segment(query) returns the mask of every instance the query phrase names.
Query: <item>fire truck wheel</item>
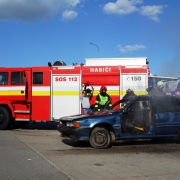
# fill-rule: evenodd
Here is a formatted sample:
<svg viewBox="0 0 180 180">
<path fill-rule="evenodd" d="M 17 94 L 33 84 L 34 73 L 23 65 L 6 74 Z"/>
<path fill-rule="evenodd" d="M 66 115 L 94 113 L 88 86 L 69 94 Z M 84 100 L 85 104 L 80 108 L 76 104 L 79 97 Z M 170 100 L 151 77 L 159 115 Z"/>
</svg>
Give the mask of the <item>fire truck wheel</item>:
<svg viewBox="0 0 180 180">
<path fill-rule="evenodd" d="M 95 148 L 98 149 L 104 149 L 109 147 L 111 142 L 110 132 L 104 127 L 97 127 L 93 129 L 91 134 L 90 137 L 90 145 Z"/>
<path fill-rule="evenodd" d="M 0 106 L 0 130 L 4 130 L 8 129 L 11 123 L 11 119 L 12 119 L 10 111 L 7 107 L 3 106 Z"/>
</svg>

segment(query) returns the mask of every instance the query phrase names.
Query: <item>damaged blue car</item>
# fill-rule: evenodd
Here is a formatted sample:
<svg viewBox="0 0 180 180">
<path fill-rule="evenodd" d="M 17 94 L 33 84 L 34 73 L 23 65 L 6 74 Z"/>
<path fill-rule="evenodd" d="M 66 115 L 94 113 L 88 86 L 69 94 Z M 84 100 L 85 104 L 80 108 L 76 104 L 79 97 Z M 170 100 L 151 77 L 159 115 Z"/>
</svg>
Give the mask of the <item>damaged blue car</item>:
<svg viewBox="0 0 180 180">
<path fill-rule="evenodd" d="M 141 95 L 143 96 L 138 96 L 132 101 L 126 104 L 125 108 L 119 109 L 120 100 L 113 105 L 111 109 L 106 109 L 100 112 L 92 112 L 88 114 L 84 115 L 78 114 L 80 115 L 69 116 L 60 118 L 59 123 L 57 127 L 58 131 L 62 134 L 64 138 L 68 138 L 73 141 L 89 141 L 90 145 L 94 148 L 102 149 L 110 146 L 113 141 L 118 140 L 143 139 L 166 138 L 176 138 L 178 143 L 180 140 L 180 99 L 173 96 L 163 95 Z"/>
</svg>

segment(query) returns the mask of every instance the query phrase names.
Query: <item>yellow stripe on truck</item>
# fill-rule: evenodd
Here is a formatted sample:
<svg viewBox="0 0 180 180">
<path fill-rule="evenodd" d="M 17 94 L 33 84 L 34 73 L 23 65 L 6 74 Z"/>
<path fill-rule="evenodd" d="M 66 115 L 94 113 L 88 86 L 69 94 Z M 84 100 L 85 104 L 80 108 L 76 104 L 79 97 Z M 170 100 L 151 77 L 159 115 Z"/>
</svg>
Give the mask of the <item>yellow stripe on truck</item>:
<svg viewBox="0 0 180 180">
<path fill-rule="evenodd" d="M 80 91 L 53 91 L 52 94 L 54 96 L 80 96 Z M 48 91 L 33 91 L 32 94 L 32 96 L 50 96 L 50 92 Z M 111 96 L 117 96 L 121 95 L 122 96 L 126 94 L 126 91 L 107 91 L 107 93 Z M 25 94 L 20 94 L 20 92 L 19 92 L 14 93 L 16 92 L 13 93 L 12 91 L 11 94 L 9 94 L 10 92 L 3 92 L 5 93 L 0 92 L 0 95 L 24 95 Z M 145 91 L 135 91 L 135 94 L 138 95 L 144 95 L 148 93 Z M 99 91 L 94 91 L 93 94 L 95 96 L 99 94 Z"/>
<path fill-rule="evenodd" d="M 33 91 L 32 94 L 32 96 L 50 96 L 50 91 Z"/>
<path fill-rule="evenodd" d="M 78 91 L 68 91 L 70 92 L 66 91 L 55 91 L 51 94 L 54 96 L 80 96 L 80 92 Z"/>
<path fill-rule="evenodd" d="M 124 96 L 126 93 L 126 91 L 107 91 L 107 93 L 111 96 L 120 96 L 118 95 Z M 146 95 L 147 93 L 147 91 L 135 91 L 135 94 L 138 95 Z M 96 96 L 97 95 L 101 92 L 98 91 L 94 91 L 93 94 L 94 95 Z"/>
<path fill-rule="evenodd" d="M 24 96 L 25 94 L 25 90 L 23 94 L 21 91 L 0 91 L 0 96 L 13 96 L 17 95 L 20 96 Z"/>
<path fill-rule="evenodd" d="M 78 91 L 68 91 L 70 92 L 66 91 L 53 91 L 52 94 L 54 96 L 80 96 L 80 92 Z M 50 96 L 50 92 L 48 91 L 33 91 L 32 94 L 32 96 Z"/>
<path fill-rule="evenodd" d="M 139 91 L 135 91 L 133 92 L 137 95 L 146 95 L 147 93 L 147 91 L 141 91 L 137 90 Z M 124 96 L 126 93 L 126 91 L 121 91 L 121 96 Z"/>
<path fill-rule="evenodd" d="M 119 96 L 119 91 L 115 91 L 117 90 L 113 91 L 107 91 L 107 95 L 108 93 L 111 97 L 111 94 L 113 96 L 117 96 L 115 95 Z M 96 96 L 97 95 L 101 92 L 98 91 L 94 91 L 93 94 L 94 95 Z"/>
</svg>

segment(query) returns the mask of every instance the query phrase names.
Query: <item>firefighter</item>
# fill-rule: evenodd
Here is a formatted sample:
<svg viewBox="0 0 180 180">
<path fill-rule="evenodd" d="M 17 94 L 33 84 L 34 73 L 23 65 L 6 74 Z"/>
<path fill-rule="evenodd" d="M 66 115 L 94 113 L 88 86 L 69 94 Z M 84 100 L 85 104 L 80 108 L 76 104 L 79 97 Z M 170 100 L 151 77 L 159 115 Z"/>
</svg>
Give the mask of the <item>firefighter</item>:
<svg viewBox="0 0 180 180">
<path fill-rule="evenodd" d="M 94 89 L 92 85 L 90 89 L 89 85 L 87 89 L 87 85 L 84 85 L 83 83 L 82 87 L 85 88 L 81 91 L 81 95 L 80 98 L 83 111 L 84 114 L 86 114 L 93 111 L 91 110 L 90 106 L 90 102 L 89 102 L 93 94 L 93 91 Z"/>
<path fill-rule="evenodd" d="M 176 90 L 175 90 L 170 93 L 174 96 L 179 96 L 180 92 L 180 80 L 177 85 L 177 86 Z"/>
<path fill-rule="evenodd" d="M 177 87 L 177 88 L 180 93 L 180 82 L 179 80 Z"/>
<path fill-rule="evenodd" d="M 180 97 L 180 93 L 178 89 L 176 89 L 174 96 L 179 97 Z"/>
<path fill-rule="evenodd" d="M 135 100 L 133 99 L 137 96 L 134 92 L 133 89 L 129 88 L 126 90 L 126 93 L 122 100 L 121 99 L 122 105 L 121 103 L 121 108 L 123 108 L 126 104 L 127 103 L 130 101 Z"/>
<path fill-rule="evenodd" d="M 157 86 L 153 88 L 152 88 L 148 91 L 147 89 L 148 93 L 149 94 L 156 94 L 163 95 L 167 94 L 163 91 L 164 85 L 162 81 L 158 81 L 157 84 Z"/>
<path fill-rule="evenodd" d="M 94 109 L 96 111 L 100 111 L 104 109 L 106 109 L 106 107 L 109 108 L 113 105 L 111 103 L 111 99 L 110 97 L 107 93 L 107 87 L 103 85 L 102 87 L 101 85 L 100 92 L 96 97 L 96 99 Z"/>
</svg>

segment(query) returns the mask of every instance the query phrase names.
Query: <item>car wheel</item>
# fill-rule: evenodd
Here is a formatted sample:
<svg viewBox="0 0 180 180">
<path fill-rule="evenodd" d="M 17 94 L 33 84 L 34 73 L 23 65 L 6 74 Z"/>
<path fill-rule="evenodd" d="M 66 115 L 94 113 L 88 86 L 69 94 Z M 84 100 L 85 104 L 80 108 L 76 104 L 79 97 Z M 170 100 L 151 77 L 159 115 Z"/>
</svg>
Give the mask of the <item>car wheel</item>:
<svg viewBox="0 0 180 180">
<path fill-rule="evenodd" d="M 12 113 L 10 113 L 8 108 L 6 107 L 0 106 L 0 130 L 3 130 L 8 129 L 11 123 L 11 115 L 10 114 Z"/>
<path fill-rule="evenodd" d="M 104 149 L 109 147 L 111 142 L 110 132 L 104 127 L 97 127 L 93 129 L 91 134 L 90 137 L 90 145 L 94 148 L 100 149 Z"/>
</svg>

